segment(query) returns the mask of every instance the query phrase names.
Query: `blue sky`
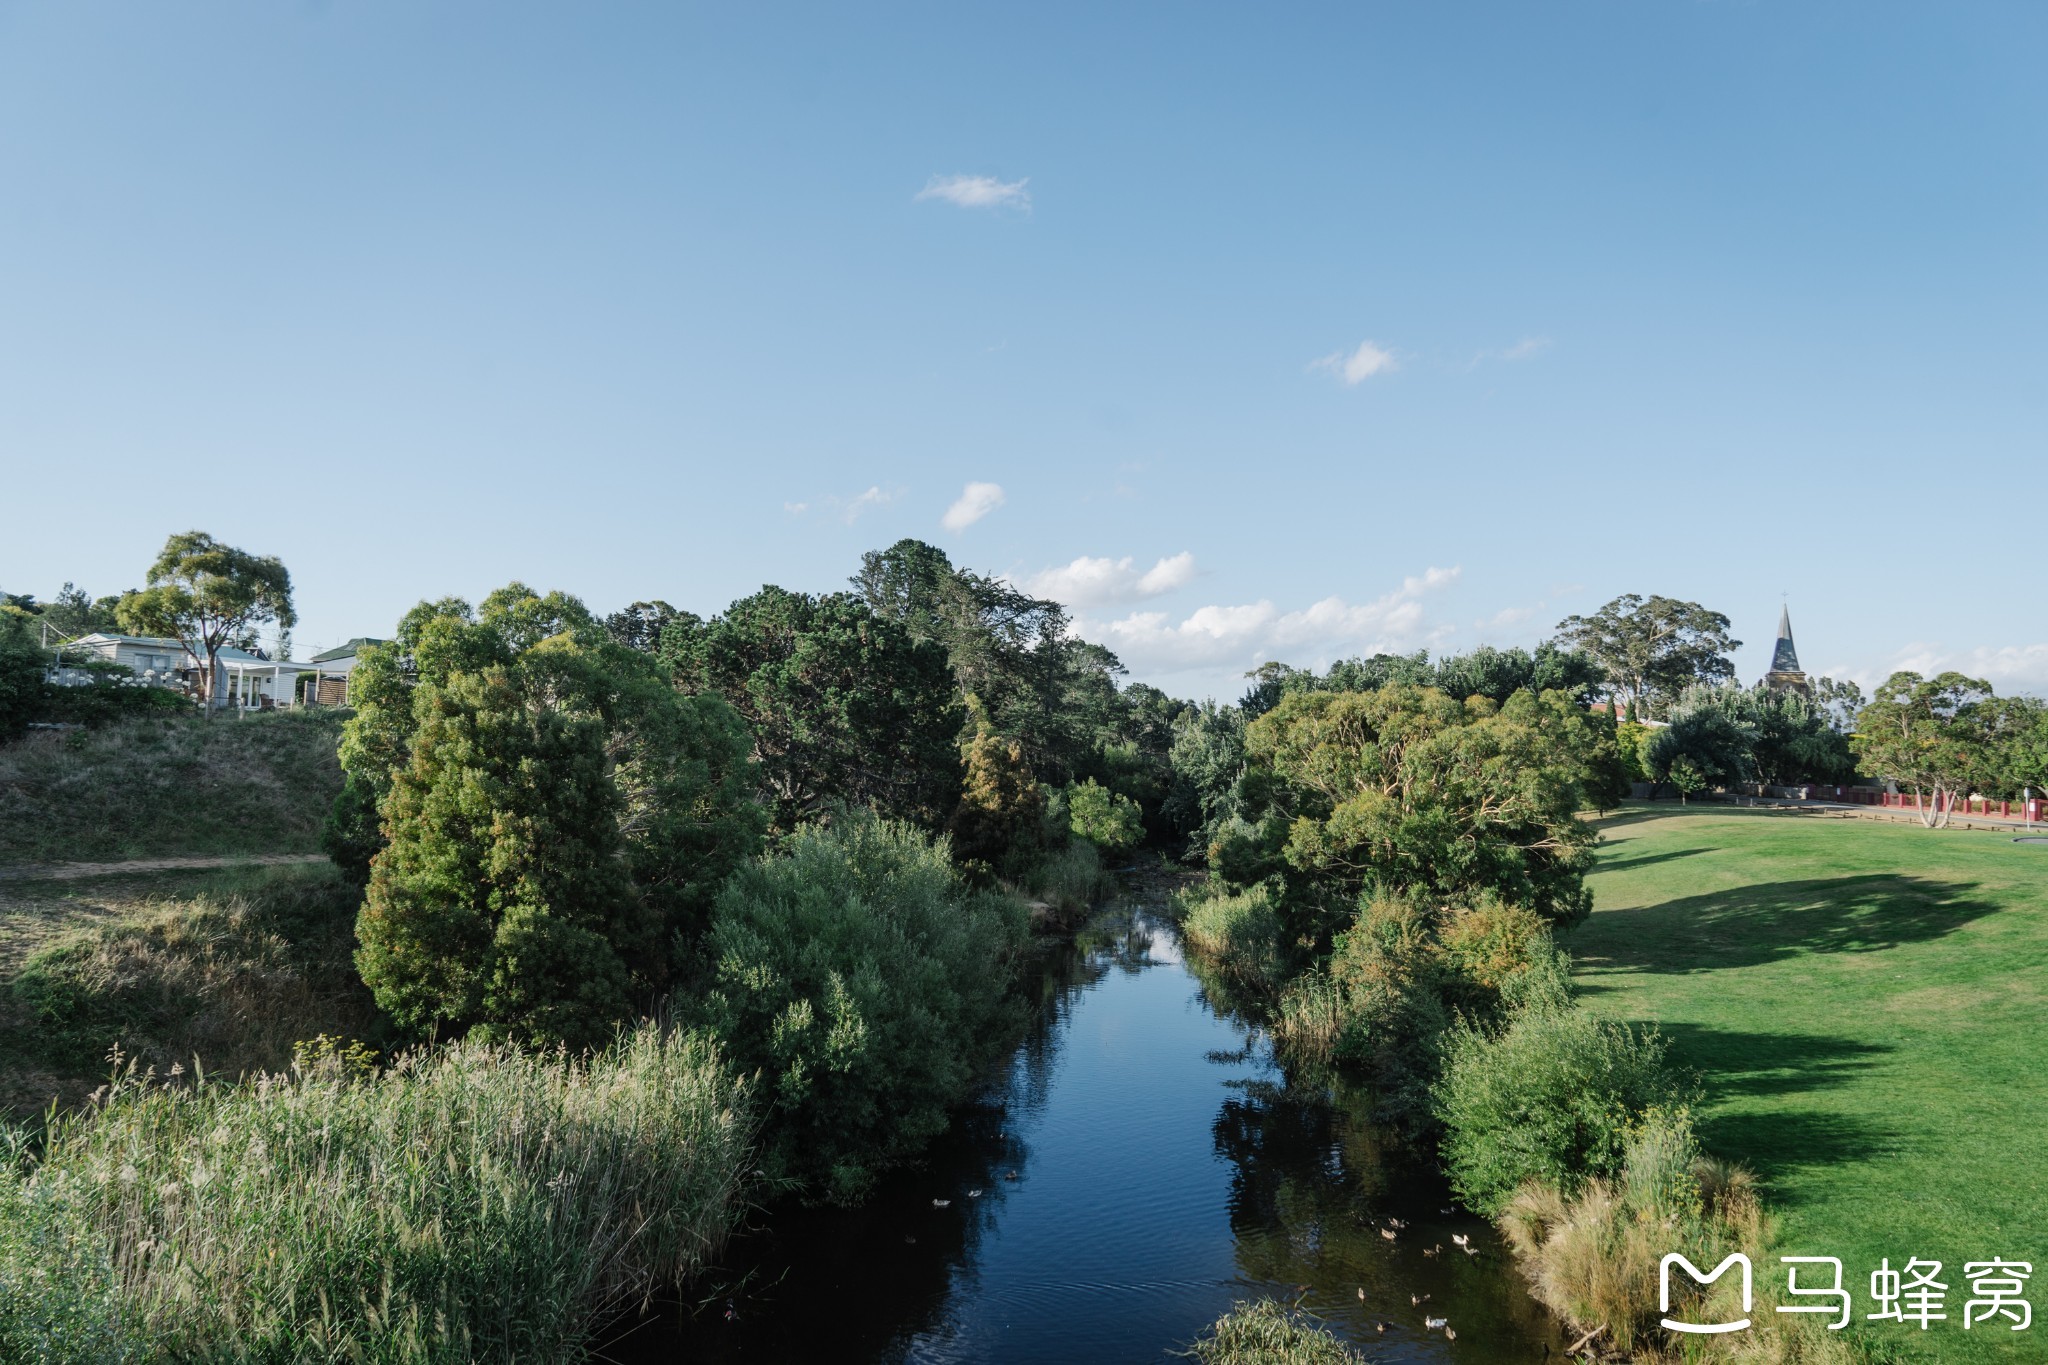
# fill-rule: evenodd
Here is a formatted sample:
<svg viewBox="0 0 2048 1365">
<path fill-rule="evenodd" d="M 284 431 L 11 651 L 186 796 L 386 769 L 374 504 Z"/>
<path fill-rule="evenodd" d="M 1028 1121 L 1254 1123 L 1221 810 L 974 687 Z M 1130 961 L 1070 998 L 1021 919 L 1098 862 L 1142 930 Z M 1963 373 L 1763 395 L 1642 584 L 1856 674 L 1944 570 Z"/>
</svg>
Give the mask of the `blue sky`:
<svg viewBox="0 0 2048 1365">
<path fill-rule="evenodd" d="M 1784 593 L 1808 668 L 1875 681 L 1897 666 L 1969 668 L 2007 690 L 2048 690 L 2048 340 L 2048 9 L 2033 4 L 965 5 L 0 4 L 0 587 L 47 596 L 68 578 L 99 594 L 137 584 L 166 533 L 195 527 L 286 560 L 298 588 L 300 649 L 385 631 L 412 601 L 522 580 L 609 608 L 651 596 L 706 614 L 762 584 L 835 589 L 866 550 L 911 535 L 1063 598 L 1143 678 L 1183 694 L 1235 696 L 1241 671 L 1268 657 L 1308 665 L 1375 649 L 1534 643 L 1562 617 L 1627 591 L 1692 597 L 1734 617 L 1745 679 L 1761 674 Z"/>
</svg>

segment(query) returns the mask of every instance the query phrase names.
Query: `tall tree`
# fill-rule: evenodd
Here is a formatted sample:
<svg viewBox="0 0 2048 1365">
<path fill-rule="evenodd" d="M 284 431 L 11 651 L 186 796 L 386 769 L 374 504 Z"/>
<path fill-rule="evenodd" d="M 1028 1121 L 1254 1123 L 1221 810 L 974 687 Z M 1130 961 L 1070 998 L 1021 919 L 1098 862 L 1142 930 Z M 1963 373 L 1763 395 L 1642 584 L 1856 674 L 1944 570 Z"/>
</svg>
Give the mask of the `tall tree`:
<svg viewBox="0 0 2048 1365">
<path fill-rule="evenodd" d="M 1866 703 L 1861 687 L 1853 680 L 1837 680 L 1823 675 L 1812 683 L 1812 700 L 1836 732 L 1845 736 L 1854 729 L 1856 718 Z"/>
<path fill-rule="evenodd" d="M 2030 789 L 2037 794 L 2048 792 L 2048 701 L 2033 696 L 2014 696 L 1991 699 L 1983 704 L 1981 718 L 1987 743 L 1991 751 L 1987 788 L 2013 798 Z"/>
<path fill-rule="evenodd" d="M 957 742 L 966 717 L 939 644 L 915 641 L 900 623 L 879 615 L 850 593 L 816 597 L 769 586 L 708 621 L 681 617 L 664 633 L 659 656 L 683 692 L 711 691 L 725 698 L 748 723 L 761 776 L 774 803 L 778 827 L 786 831 L 842 802 L 872 807 L 883 815 L 937 829 L 951 812 L 957 799 L 961 760 Z"/>
<path fill-rule="evenodd" d="M 660 949 L 656 927 L 634 895 L 620 847 L 617 792 L 609 779 L 601 721 L 555 708 L 526 671 L 503 665 L 422 685 L 414 705 L 420 720 L 407 767 L 396 774 L 384 807 L 392 841 L 375 859 L 357 928 L 362 976 L 388 1014 L 415 1033 L 479 1028 L 526 1042 L 595 1045 L 628 1011 L 628 963 Z"/>
<path fill-rule="evenodd" d="M 225 646 L 252 639 L 256 627 L 271 622 L 285 630 L 296 623 L 289 574 L 280 560 L 222 544 L 205 532 L 194 531 L 171 536 L 149 571 L 146 588 L 123 596 L 115 612 L 122 625 L 133 632 L 176 638 L 195 659 L 202 659 L 201 698 L 210 711 L 214 700 L 218 653 Z"/>
<path fill-rule="evenodd" d="M 604 621 L 605 630 L 620 644 L 643 653 L 653 654 L 658 648 L 661 636 L 666 627 L 683 614 L 666 602 L 658 600 L 640 601 L 607 616 Z"/>
<path fill-rule="evenodd" d="M 1929 680 L 1909 670 L 1895 673 L 1874 692 L 1872 702 L 1861 711 L 1852 745 L 1864 769 L 1912 791 L 1923 823 L 1930 828 L 1946 827 L 1955 800 L 1987 777 L 1996 760 L 1987 736 L 1986 710 L 1994 695 L 1988 683 L 1950 671 Z"/>
<path fill-rule="evenodd" d="M 95 599 L 68 580 L 54 599 L 42 608 L 42 620 L 49 626 L 51 643 L 58 643 L 61 638 L 74 638 L 94 632 L 111 632 L 119 629 L 118 610 L 120 595 Z"/>
<path fill-rule="evenodd" d="M 1352 910 L 1359 891 L 1425 888 L 1433 895 L 1458 896 L 1490 891 L 1559 924 L 1576 923 L 1591 907 L 1582 876 L 1591 863 L 1592 830 L 1577 816 L 1603 778 L 1604 755 L 1613 749 L 1612 730 L 1560 693 L 1515 693 L 1503 708 L 1484 700 L 1461 702 L 1433 689 L 1397 684 L 1369 692 L 1292 693 L 1246 729 L 1241 799 L 1256 824 L 1218 839 L 1211 863 L 1229 882 L 1250 882 L 1278 873 L 1290 883 L 1289 902 L 1313 916 L 1289 927 L 1312 938 L 1330 933 Z"/>
<path fill-rule="evenodd" d="M 506 684 L 491 696 L 517 695 L 529 710 L 595 729 L 616 843 L 636 901 L 655 927 L 650 946 L 635 947 L 628 961 L 635 979 L 658 985 L 678 966 L 674 953 L 693 951 L 720 881 L 757 850 L 767 818 L 754 799 L 756 776 L 748 760 L 749 740 L 741 719 L 719 695 L 679 695 L 655 659 L 615 642 L 574 597 L 511 585 L 490 595 L 479 611 L 456 598 L 419 604 L 402 619 L 388 644 L 364 650 L 351 683 L 355 712 L 344 729 L 340 753 L 346 781 L 324 832 L 326 847 L 344 869 L 367 881 L 391 834 L 400 833 L 393 797 L 401 775 L 413 769 L 428 697 L 451 692 L 459 680 L 504 675 Z"/>
<path fill-rule="evenodd" d="M 1729 636 L 1730 619 L 1697 603 L 1654 595 L 1648 598 L 1628 593 L 1608 603 L 1591 616 L 1572 615 L 1559 623 L 1557 641 L 1590 657 L 1606 674 L 1612 698 L 1623 698 L 1639 707 L 1669 704 L 1691 683 L 1722 683 L 1735 676 L 1730 656 L 1741 644 Z"/>
<path fill-rule="evenodd" d="M 913 639 L 941 645 L 964 704 L 1002 736 L 1017 740 L 1039 781 L 1062 786 L 1090 765 L 1092 754 L 1120 739 L 1124 711 L 1117 694 L 1123 666 L 1108 649 L 1073 638 L 1067 610 L 1055 601 L 1033 597 L 1000 578 L 986 577 L 954 566 L 941 549 L 908 539 L 864 556 L 862 569 L 850 580 L 858 595 L 877 615 L 900 625 Z"/>
</svg>

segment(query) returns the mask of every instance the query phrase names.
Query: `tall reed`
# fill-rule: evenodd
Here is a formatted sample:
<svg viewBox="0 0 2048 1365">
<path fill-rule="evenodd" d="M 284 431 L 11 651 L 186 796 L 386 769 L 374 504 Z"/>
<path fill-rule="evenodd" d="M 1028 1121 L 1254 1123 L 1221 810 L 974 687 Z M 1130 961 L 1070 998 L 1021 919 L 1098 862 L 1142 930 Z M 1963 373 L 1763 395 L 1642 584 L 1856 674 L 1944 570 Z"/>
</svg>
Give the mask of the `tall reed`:
<svg viewBox="0 0 2048 1365">
<path fill-rule="evenodd" d="M 466 1043 L 404 1056 L 384 1074 L 363 1074 L 335 1055 L 241 1085 L 166 1085 L 125 1077 L 78 1115 L 52 1120 L 43 1157 L 9 1197 L 52 1202 L 97 1232 L 118 1289 L 120 1332 L 155 1358 L 236 1362 L 534 1360 L 577 1359 L 606 1320 L 687 1279 L 720 1245 L 741 1209 L 752 1134 L 743 1092 L 705 1039 L 643 1028 L 589 1060 Z"/>
</svg>

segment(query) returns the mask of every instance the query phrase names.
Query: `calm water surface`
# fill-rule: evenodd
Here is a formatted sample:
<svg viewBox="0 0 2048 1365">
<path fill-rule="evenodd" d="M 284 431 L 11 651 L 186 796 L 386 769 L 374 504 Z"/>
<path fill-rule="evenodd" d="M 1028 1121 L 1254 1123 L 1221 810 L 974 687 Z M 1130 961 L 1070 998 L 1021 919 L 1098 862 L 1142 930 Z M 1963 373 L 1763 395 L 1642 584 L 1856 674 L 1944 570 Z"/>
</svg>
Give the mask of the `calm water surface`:
<svg viewBox="0 0 2048 1365">
<path fill-rule="evenodd" d="M 1301 1304 L 1381 1361 L 1537 1362 L 1564 1344 L 1515 1279 L 1487 1226 L 1444 1210 L 1449 1201 L 1437 1176 L 1383 1152 L 1378 1132 L 1321 1089 L 1291 1086 L 1254 1031 L 1214 1008 L 1182 961 L 1173 928 L 1142 908 L 1106 913 L 1040 965 L 1040 1018 L 1002 1077 L 918 1169 L 893 1175 L 864 1208 L 850 1211 L 781 1209 L 727 1255 L 735 1277 L 693 1313 L 645 1327 L 607 1352 L 617 1360 L 1127 1363 L 1166 1360 L 1237 1300 L 1268 1294 Z M 1424 1316 L 1447 1317 L 1458 1338 L 1424 1328 Z M 1480 1254 L 1461 1253 L 1450 1234 L 1467 1235 Z M 1407 1224 L 1390 1242 L 1381 1233 L 1390 1218 Z"/>
</svg>

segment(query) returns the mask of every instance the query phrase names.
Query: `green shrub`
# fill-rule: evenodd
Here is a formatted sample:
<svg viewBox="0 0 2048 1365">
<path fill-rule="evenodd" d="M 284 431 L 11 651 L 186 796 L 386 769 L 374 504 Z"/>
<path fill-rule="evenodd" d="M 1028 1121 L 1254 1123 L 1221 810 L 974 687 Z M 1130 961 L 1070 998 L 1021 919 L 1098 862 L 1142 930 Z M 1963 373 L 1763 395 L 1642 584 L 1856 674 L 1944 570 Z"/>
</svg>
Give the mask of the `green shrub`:
<svg viewBox="0 0 2048 1365">
<path fill-rule="evenodd" d="M 855 814 L 826 827 L 803 826 L 788 840 L 786 856 L 768 856 L 737 871 L 716 903 L 709 943 L 715 975 L 703 998 L 678 1004 L 711 1026 L 742 1073 L 760 1073 L 773 1172 L 801 1181 L 810 1192 L 845 1203 L 862 1197 L 878 1170 L 912 1155 L 948 1126 L 948 1108 L 965 1096 L 979 1071 L 1009 1035 L 1011 958 L 1028 934 L 1024 908 L 1011 898 L 967 887 L 951 863 L 948 847 L 908 825 Z"/>
<path fill-rule="evenodd" d="M 102 726 L 136 718 L 191 714 L 195 704 L 182 693 L 166 688 L 136 682 L 132 668 L 94 659 L 70 665 L 71 671 L 84 673 L 88 681 L 81 684 L 48 686 L 37 719 L 49 722 Z"/>
<path fill-rule="evenodd" d="M 1142 814 L 1137 803 L 1098 784 L 1091 778 L 1066 788 L 1068 820 L 1071 833 L 1110 853 L 1121 853 L 1137 847 L 1144 838 Z"/>
<path fill-rule="evenodd" d="M 1380 1114 L 1417 1133 L 1432 1122 L 1431 1090 L 1441 1071 L 1444 1033 L 1459 1019 L 1490 1028 L 1527 1000 L 1562 1001 L 1569 993 L 1567 972 L 1542 920 L 1532 911 L 1484 894 L 1475 904 L 1434 906 L 1414 897 L 1375 895 L 1363 902 L 1350 929 L 1338 935 L 1327 959 L 1294 979 L 1282 990 L 1273 1036 L 1290 1058 L 1321 1064 L 1339 1063 L 1371 1081 Z"/>
<path fill-rule="evenodd" d="M 409 1055 L 376 1079 L 361 1079 L 338 1061 L 241 1085 L 162 1086 L 130 1076 L 87 1111 L 52 1122 L 43 1159 L 26 1181 L 0 1189 L 0 1201 L 59 1220 L 67 1259 L 49 1267 L 81 1332 L 108 1341 L 102 1322 L 119 1321 L 148 1346 L 130 1359 L 411 1362 L 579 1359 L 612 1316 L 682 1284 L 718 1249 L 742 1208 L 742 1173 L 750 1166 L 744 1098 L 707 1040 L 644 1029 L 587 1062 L 471 1043 Z M 33 1273 L 0 1231 L 0 1293 Z M 119 1269 L 118 1314 L 108 1306 L 103 1265 Z M 1 1330 L 43 1329 L 17 1311 Z"/>
<path fill-rule="evenodd" d="M 1595 1018 L 1580 1008 L 1559 1010 L 1535 1009 L 1518 1014 L 1498 1035 L 1463 1026 L 1446 1035 L 1446 1064 L 1437 1091 L 1437 1114 L 1445 1128 L 1441 1153 L 1454 1190 L 1470 1207 L 1490 1215 L 1501 1210 L 1523 1184 L 1534 1182 L 1574 1194 L 1588 1178 L 1615 1175 L 1621 1168 L 1632 1128 L 1650 1109 L 1677 1107 L 1687 1095 L 1663 1064 L 1666 1043 L 1657 1033 Z"/>
<path fill-rule="evenodd" d="M 1324 1061 L 1336 1060 L 1361 1070 L 1374 1084 L 1382 1114 L 1404 1122 L 1428 1115 L 1428 1089 L 1437 1076 L 1441 1034 L 1451 1025 L 1456 979 L 1436 939 L 1436 916 L 1407 898 L 1378 896 L 1364 903 L 1352 928 L 1339 936 L 1325 967 L 1299 978 L 1284 995 L 1276 1037 L 1293 1053 Z"/>
<path fill-rule="evenodd" d="M 1235 894 L 1213 879 L 1180 895 L 1178 907 L 1183 939 L 1240 988 L 1271 997 L 1278 992 L 1285 977 L 1287 955 L 1282 940 L 1283 929 L 1270 888 L 1262 883 Z"/>
<path fill-rule="evenodd" d="M 0 609 L 0 743 L 6 743 L 20 736 L 31 722 L 39 719 L 49 687 L 46 681 L 48 655 L 38 647 L 25 621 L 11 609 Z"/>
<path fill-rule="evenodd" d="M 1268 1298 L 1252 1302 L 1235 1304 L 1231 1312 L 1216 1321 L 1185 1355 L 1203 1365 L 1365 1365 L 1366 1358 L 1351 1349 L 1329 1332 L 1299 1313 L 1292 1313 Z"/>
<path fill-rule="evenodd" d="M 1114 881 L 1103 868 L 1097 848 L 1087 841 L 1076 839 L 1039 858 L 1018 882 L 1023 894 L 1050 907 L 1055 918 L 1064 923 L 1072 921 L 1110 893 Z"/>
</svg>

